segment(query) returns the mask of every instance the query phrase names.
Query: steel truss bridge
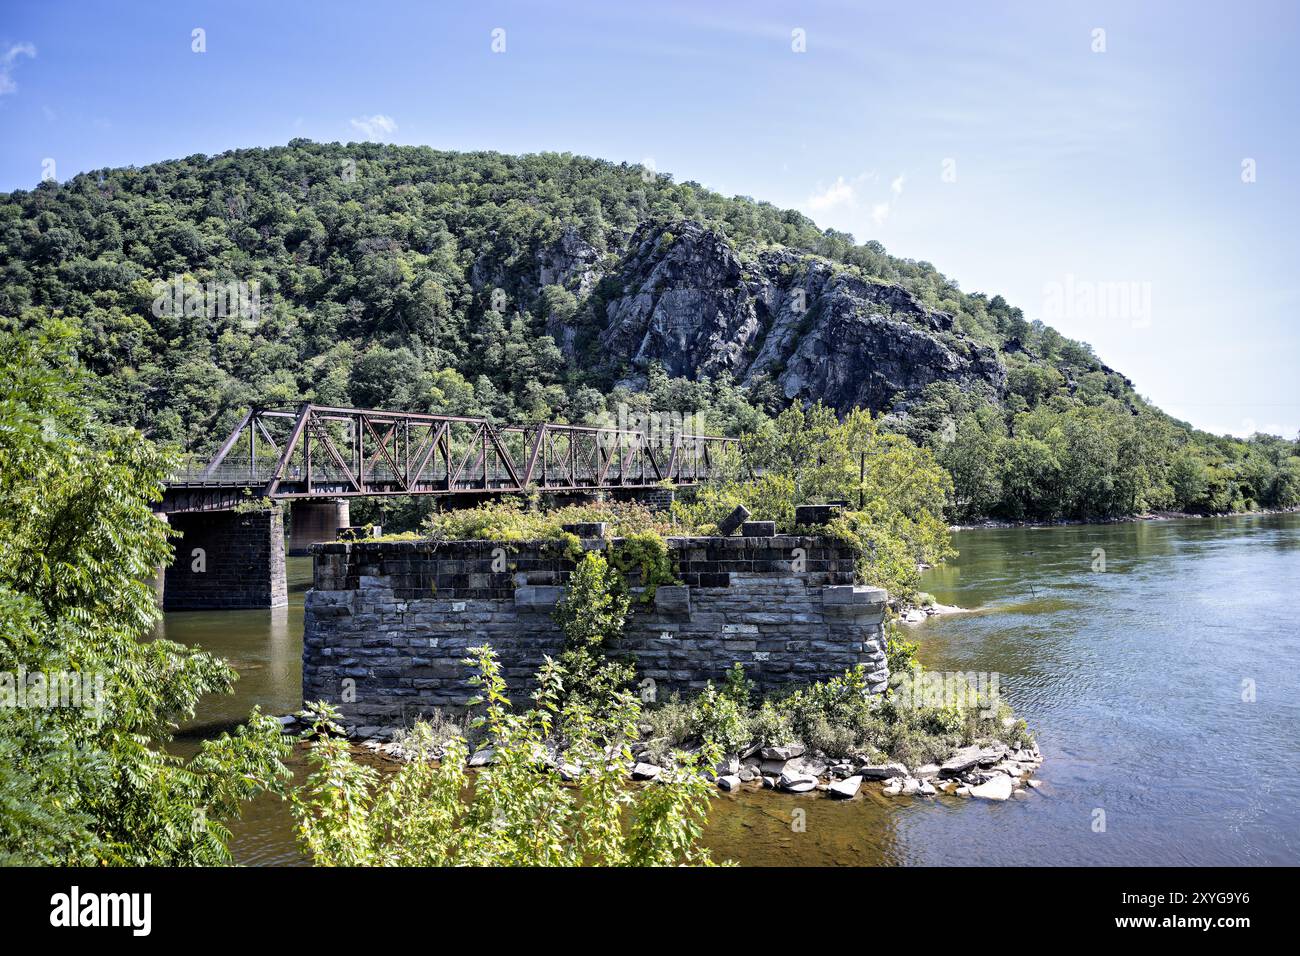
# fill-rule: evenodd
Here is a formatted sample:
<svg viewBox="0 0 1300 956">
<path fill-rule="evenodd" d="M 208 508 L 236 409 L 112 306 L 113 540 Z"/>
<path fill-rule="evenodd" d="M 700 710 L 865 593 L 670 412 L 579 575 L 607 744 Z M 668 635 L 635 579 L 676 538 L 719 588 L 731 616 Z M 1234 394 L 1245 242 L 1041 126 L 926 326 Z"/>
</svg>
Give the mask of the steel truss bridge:
<svg viewBox="0 0 1300 956">
<path fill-rule="evenodd" d="M 161 509 L 168 512 L 227 510 L 254 497 L 282 500 L 404 495 L 479 496 L 532 491 L 581 494 L 604 490 L 653 488 L 666 481 L 684 487 L 721 474 L 727 457 L 739 453 L 736 439 L 689 434 L 669 434 L 652 441 L 644 431 L 543 423 L 500 427 L 483 418 L 344 408 L 306 403 L 294 408 L 255 408 L 248 410 L 211 460 L 189 462 L 168 480 Z"/>
</svg>

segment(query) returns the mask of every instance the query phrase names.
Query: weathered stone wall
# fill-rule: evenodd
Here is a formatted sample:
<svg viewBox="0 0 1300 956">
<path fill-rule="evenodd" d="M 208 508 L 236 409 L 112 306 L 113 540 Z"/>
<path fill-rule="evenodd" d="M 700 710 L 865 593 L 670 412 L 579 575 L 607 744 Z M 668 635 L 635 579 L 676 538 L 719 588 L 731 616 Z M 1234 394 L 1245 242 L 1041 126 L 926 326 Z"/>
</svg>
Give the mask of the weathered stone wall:
<svg viewBox="0 0 1300 956">
<path fill-rule="evenodd" d="M 564 639 L 551 616 L 574 564 L 548 543 L 434 542 L 342 542 L 315 547 L 314 588 L 305 596 L 304 700 L 325 699 L 339 706 L 350 724 L 371 727 L 396 726 L 432 709 L 462 707 L 473 693 L 464 659 L 470 647 L 487 642 L 499 653 L 505 678 L 517 694 L 529 685 L 545 654 L 559 655 Z M 874 691 L 882 691 L 887 679 L 883 630 L 885 591 L 853 585 L 853 556 L 839 544 L 826 538 L 782 536 L 763 538 L 676 538 L 668 540 L 683 585 L 659 587 L 652 604 L 638 604 L 620 642 L 610 653 L 634 658 L 639 681 L 652 680 L 657 695 L 693 691 L 721 678 L 734 662 L 744 662 L 748 676 L 765 690 L 832 677 L 859 663 L 867 664 Z M 591 538 L 583 547 L 600 548 L 608 542 Z"/>
<path fill-rule="evenodd" d="M 170 525 L 183 536 L 173 541 L 175 559 L 165 572 L 163 586 L 163 607 L 167 610 L 255 608 L 283 607 L 289 602 L 285 569 L 283 514 L 278 505 L 266 510 L 242 512 L 230 511 L 173 514 L 169 516 Z"/>
</svg>

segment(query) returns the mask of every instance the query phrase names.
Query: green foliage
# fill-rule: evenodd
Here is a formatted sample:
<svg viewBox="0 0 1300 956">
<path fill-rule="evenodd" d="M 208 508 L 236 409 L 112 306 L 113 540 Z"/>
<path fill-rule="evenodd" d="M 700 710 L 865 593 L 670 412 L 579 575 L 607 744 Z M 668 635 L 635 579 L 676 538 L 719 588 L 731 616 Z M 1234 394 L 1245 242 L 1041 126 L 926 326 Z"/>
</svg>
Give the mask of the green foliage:
<svg viewBox="0 0 1300 956">
<path fill-rule="evenodd" d="M 577 564 L 555 611 L 555 619 L 563 631 L 568 647 L 582 649 L 599 649 L 620 635 L 629 611 L 629 600 L 621 573 L 610 565 L 599 552 L 587 552 Z"/>
<path fill-rule="evenodd" d="M 959 675 L 943 675 L 951 694 L 935 704 L 923 697 L 915 700 L 898 689 L 901 679 L 915 683 L 925 673 L 914 657 L 915 647 L 890 628 L 888 650 L 892 684 L 883 696 L 868 693 L 865 667 L 858 666 L 836 677 L 765 697 L 753 704 L 753 687 L 737 663 L 719 689 L 710 681 L 701 693 L 686 701 L 676 694 L 644 714 L 651 757 L 663 760 L 672 748 L 702 744 L 714 745 L 723 753 L 737 753 L 749 745 L 781 745 L 796 741 L 833 759 L 901 760 L 910 767 L 945 758 L 962 745 L 999 739 L 1017 745 L 1032 743 L 1033 738 L 1022 720 L 1015 719 L 1004 702 L 990 708 Z"/>
<path fill-rule="evenodd" d="M 0 333 L 0 673 L 61 674 L 104 682 L 98 706 L 0 707 L 0 863 L 55 865 L 209 865 L 229 862 L 225 822 L 237 816 L 243 803 L 263 790 L 278 790 L 287 774 L 282 762 L 288 751 L 276 719 L 254 712 L 245 727 L 204 743 L 197 756 L 185 761 L 164 749 L 179 723 L 192 716 L 201 694 L 229 692 L 236 675 L 225 661 L 150 635 L 158 613 L 150 578 L 171 557 L 167 525 L 151 512 L 173 459 L 132 430 L 103 426 L 87 416 L 72 383 L 77 378 L 66 335 L 55 326 L 47 338 Z"/>
<path fill-rule="evenodd" d="M 619 700 L 634 679 L 634 669 L 631 664 L 609 659 L 606 648 L 621 635 L 631 604 L 623 575 L 598 552 L 587 552 L 578 561 L 553 615 L 565 636 L 565 648 L 559 659 L 558 671 L 562 676 L 564 701 L 577 701 L 597 720 L 602 722 L 617 719 L 618 714 L 610 711 L 610 702 Z"/>
<path fill-rule="evenodd" d="M 689 735 L 707 745 L 715 745 L 722 753 L 734 753 L 751 741 L 752 737 L 750 721 L 746 712 L 746 702 L 714 686 L 712 682 L 708 682 L 703 690 L 694 700 L 690 709 L 687 727 Z"/>
<path fill-rule="evenodd" d="M 671 522 L 637 503 L 602 502 L 549 509 L 537 508 L 518 498 L 504 498 L 498 501 L 486 502 L 473 509 L 456 509 L 432 514 L 423 526 L 425 533 L 436 540 L 487 540 L 505 542 L 518 542 L 564 538 L 563 525 L 588 522 L 606 522 L 608 537 L 624 537 L 647 544 L 637 546 L 635 560 L 640 560 L 642 550 L 649 547 L 647 535 L 660 536 L 672 532 Z"/>
<path fill-rule="evenodd" d="M 941 385 L 930 386 L 904 428 L 909 435 L 931 449 L 953 480 L 948 512 L 959 521 L 986 517 L 1038 520 L 1107 518 L 1163 510 L 1209 513 L 1249 510 L 1254 507 L 1291 508 L 1300 500 L 1295 490 L 1300 482 L 1300 448 L 1297 443 L 1259 434 L 1245 442 L 1207 435 L 1171 419 L 1122 390 L 1109 387 L 1102 371 L 1088 372 L 1070 395 L 1058 394 L 1000 408 Z"/>
<path fill-rule="evenodd" d="M 679 581 L 665 539 L 654 529 L 630 533 L 610 547 L 610 564 L 627 580 L 627 575 L 635 575 L 637 581 L 643 590 L 638 599 L 640 603 L 651 604 L 660 584 L 673 584 Z"/>
<path fill-rule="evenodd" d="M 464 767 L 468 749 L 463 739 L 452 736 L 439 763 L 432 762 L 433 736 L 427 725 L 418 725 L 406 742 L 418 756 L 385 778 L 353 760 L 350 747 L 339 737 L 336 716 L 328 705 L 316 704 L 309 710 L 312 774 L 292 798 L 301 843 L 317 864 L 343 866 L 637 866 L 710 865 L 710 853 L 698 845 L 712 789 L 692 757 L 685 754 L 654 783 L 641 790 L 628 789 L 623 779 L 641 708 L 634 696 L 622 691 L 609 701 L 614 720 L 597 723 L 580 699 L 561 695 L 561 670 L 549 659 L 539 674 L 533 709 L 513 713 L 495 655 L 487 646 L 472 649 L 482 715 L 477 719 L 494 749 L 494 762 L 471 777 Z M 548 758 L 548 749 L 559 724 L 565 728 L 566 760 L 582 769 L 575 787 L 566 786 Z"/>
<path fill-rule="evenodd" d="M 840 422 L 833 410 L 819 403 L 806 410 L 794 405 L 758 432 L 745 438 L 745 460 L 762 475 L 757 478 L 726 477 L 702 487 L 693 503 L 677 505 L 674 513 L 684 522 L 703 528 L 716 524 L 738 504 L 744 504 L 757 519 L 773 520 L 782 532 L 794 532 L 794 508 L 800 504 L 839 500 L 849 501 L 849 510 L 826 530 L 859 554 L 859 579 L 886 588 L 892 597 L 907 600 L 919 582 L 918 563 L 935 564 L 954 554 L 942 511 L 951 483 L 930 452 L 901 435 L 885 432 L 866 410 L 852 410 Z"/>
<path fill-rule="evenodd" d="M 936 455 L 952 477 L 952 517 L 1086 517 L 1170 507 L 1203 512 L 1300 504 L 1300 453 L 1295 442 L 1259 436 L 1246 442 L 1204 435 L 1153 410 L 1084 343 L 1070 341 L 997 296 L 964 292 L 928 262 L 891 257 L 879 243 L 820 228 L 805 215 L 741 197 L 729 198 L 662 174 L 645 179 L 641 167 L 552 152 L 518 156 L 377 144 L 323 144 L 296 139 L 284 147 L 198 155 L 145 167 L 102 170 L 0 196 L 0 328 L 31 330 L 66 322 L 94 379 L 83 401 L 105 421 L 131 425 L 201 456 L 212 450 L 249 404 L 299 400 L 490 416 L 499 420 L 613 421 L 621 409 L 702 413 L 709 429 L 735 435 L 760 432 L 789 401 L 768 375 L 738 387 L 726 374 L 696 382 L 650 367 L 640 392 L 617 385 L 621 375 L 597 359 L 608 302 L 625 292 L 616 268 L 639 224 L 657 223 L 664 247 L 674 244 L 673 223 L 689 217 L 721 232 L 742 257 L 781 244 L 801 259 L 824 258 L 834 269 L 892 284 L 953 315 L 953 330 L 939 335 L 960 356 L 987 346 L 1007 368 L 1007 389 L 992 406 L 944 381 L 897 407 L 890 423 Z M 247 327 L 239 315 L 154 315 L 155 284 L 179 276 L 193 283 L 258 283 L 263 313 Z M 733 492 L 704 492 L 705 510 L 720 511 L 724 498 L 766 501 L 765 515 L 788 524 L 792 506 L 825 483 L 819 469 L 798 467 Z M 416 528 L 427 515 L 426 499 L 358 500 L 353 518 L 400 532 Z M 558 282 L 540 283 L 537 265 L 576 243 L 604 275 L 589 289 L 587 269 L 573 268 Z M 1186 449 L 1200 466 L 1170 473 L 1174 457 Z M 830 478 L 851 501 L 857 488 L 850 475 Z M 559 349 L 555 330 L 572 333 L 572 352 Z M 817 452 L 817 445 L 803 440 L 785 451 Z M 355 178 L 338 175 L 343 162 L 355 165 Z"/>
<path fill-rule="evenodd" d="M 886 625 L 886 663 L 891 676 L 919 669 L 921 666 L 916 657 L 918 643 L 907 640 L 896 621 L 889 621 Z"/>
<path fill-rule="evenodd" d="M 776 707 L 784 717 L 794 737 L 810 747 L 836 756 L 847 755 L 879 736 L 881 729 L 875 710 L 878 703 L 867 691 L 865 666 L 860 665 L 835 678 L 806 686 L 776 701 Z"/>
</svg>

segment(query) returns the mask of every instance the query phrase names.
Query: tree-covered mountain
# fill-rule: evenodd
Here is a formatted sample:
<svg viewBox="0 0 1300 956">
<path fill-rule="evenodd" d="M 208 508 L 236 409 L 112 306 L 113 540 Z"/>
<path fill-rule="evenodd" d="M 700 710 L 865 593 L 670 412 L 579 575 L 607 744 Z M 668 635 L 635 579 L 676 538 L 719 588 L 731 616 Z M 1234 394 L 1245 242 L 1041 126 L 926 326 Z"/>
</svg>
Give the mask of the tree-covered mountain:
<svg viewBox="0 0 1300 956">
<path fill-rule="evenodd" d="M 858 405 L 886 415 L 886 423 L 933 450 L 953 477 L 953 517 L 1104 516 L 1164 508 L 1221 511 L 1300 504 L 1298 443 L 1260 435 L 1246 442 L 1200 433 L 1154 409 L 1084 344 L 1071 341 L 997 297 L 963 292 L 928 263 L 900 259 L 768 203 L 717 194 L 635 166 L 561 154 L 514 156 L 373 144 L 319 144 L 297 139 L 284 148 L 244 150 L 87 174 L 0 196 L 0 320 L 9 327 L 73 326 L 83 363 L 97 375 L 97 412 L 194 451 L 210 449 L 248 404 L 300 401 L 485 414 L 504 420 L 609 421 L 620 407 L 704 413 L 712 427 L 737 432 L 756 429 L 787 403 L 823 401 L 842 412 Z"/>
</svg>

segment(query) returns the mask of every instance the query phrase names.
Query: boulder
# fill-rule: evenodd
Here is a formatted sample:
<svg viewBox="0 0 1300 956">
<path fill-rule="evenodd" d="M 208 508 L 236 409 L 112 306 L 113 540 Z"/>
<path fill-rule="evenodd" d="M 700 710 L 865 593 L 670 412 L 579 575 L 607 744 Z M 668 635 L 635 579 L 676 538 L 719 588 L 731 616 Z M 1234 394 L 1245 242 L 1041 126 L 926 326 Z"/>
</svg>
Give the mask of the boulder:
<svg viewBox="0 0 1300 956">
<path fill-rule="evenodd" d="M 787 761 L 802 756 L 807 750 L 802 744 L 794 743 L 784 745 L 763 747 L 760 752 L 760 756 L 765 760 L 776 760 Z"/>
<path fill-rule="evenodd" d="M 642 762 L 637 762 L 632 769 L 631 775 L 634 780 L 652 780 L 657 778 L 661 772 L 661 768 L 655 765 Z"/>
<path fill-rule="evenodd" d="M 936 795 L 936 789 L 932 783 L 927 779 L 922 781 L 918 791 L 922 796 L 932 796 Z"/>
<path fill-rule="evenodd" d="M 888 796 L 895 796 L 901 794 L 903 787 L 902 778 L 894 777 L 889 780 L 885 785 L 882 792 Z"/>
<path fill-rule="evenodd" d="M 1010 798 L 1014 789 L 1014 785 L 1010 777 L 1003 775 L 999 775 L 988 781 L 970 788 L 971 796 L 983 799 L 998 801 L 1004 801 Z"/>
<path fill-rule="evenodd" d="M 902 791 L 903 795 L 911 795 L 916 793 L 920 790 L 921 782 L 913 777 L 909 777 L 904 779 L 902 786 Z"/>
<path fill-rule="evenodd" d="M 750 515 L 749 510 L 743 505 L 737 505 L 735 509 L 718 523 L 718 531 L 721 536 L 726 537 L 730 536 L 740 529 Z"/>
<path fill-rule="evenodd" d="M 480 750 L 476 752 L 468 759 L 468 767 L 481 767 L 491 764 L 495 758 L 494 749 L 489 747 Z"/>
<path fill-rule="evenodd" d="M 975 767 L 979 762 L 983 753 L 983 748 L 977 745 L 973 745 L 960 749 L 941 764 L 940 769 L 940 775 L 947 776 L 954 776 Z"/>
<path fill-rule="evenodd" d="M 740 768 L 740 762 L 738 757 L 734 756 L 722 758 L 715 768 L 715 772 L 719 777 L 724 776 L 734 775 L 738 773 Z"/>
<path fill-rule="evenodd" d="M 788 792 L 799 793 L 811 791 L 816 788 L 818 781 L 814 776 L 797 771 L 787 770 L 780 775 L 777 783 L 778 789 Z"/>
<path fill-rule="evenodd" d="M 717 783 L 720 789 L 727 791 L 733 791 L 739 788 L 742 784 L 741 778 L 737 775 L 725 775 L 719 777 Z"/>
<path fill-rule="evenodd" d="M 862 782 L 862 776 L 851 776 L 844 779 L 835 781 L 829 785 L 828 791 L 832 797 L 840 799 L 851 799 L 859 792 Z"/>
<path fill-rule="evenodd" d="M 608 523 L 599 521 L 569 523 L 561 526 L 562 531 L 574 535 L 579 538 L 594 539 L 606 537 Z"/>
<path fill-rule="evenodd" d="M 825 776 L 827 769 L 827 764 L 820 759 L 804 757 L 791 761 L 790 766 L 795 767 L 803 773 L 817 777 Z"/>
<path fill-rule="evenodd" d="M 881 780 L 895 778 L 903 778 L 908 776 L 908 771 L 905 765 L 898 763 L 887 763 L 879 765 L 865 764 L 857 768 L 857 773 L 865 779 L 872 780 Z"/>
<path fill-rule="evenodd" d="M 918 767 L 912 771 L 912 776 L 922 779 L 927 779 L 938 776 L 940 772 L 940 766 L 932 763 Z"/>
<path fill-rule="evenodd" d="M 806 526 L 812 527 L 826 525 L 841 513 L 843 507 L 838 504 L 815 504 L 813 505 L 800 505 L 795 507 L 795 525 Z"/>
</svg>

